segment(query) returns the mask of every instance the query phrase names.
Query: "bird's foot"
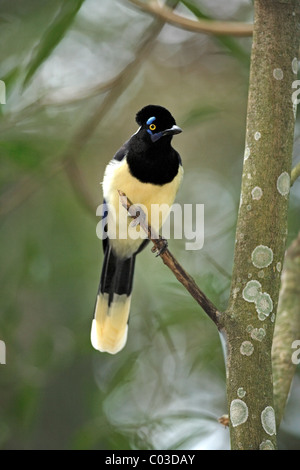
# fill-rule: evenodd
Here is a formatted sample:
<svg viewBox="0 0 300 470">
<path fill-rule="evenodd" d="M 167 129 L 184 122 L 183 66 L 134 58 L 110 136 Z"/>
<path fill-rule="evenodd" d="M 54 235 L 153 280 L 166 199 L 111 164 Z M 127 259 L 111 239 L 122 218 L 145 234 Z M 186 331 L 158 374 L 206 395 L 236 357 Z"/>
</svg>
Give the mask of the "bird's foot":
<svg viewBox="0 0 300 470">
<path fill-rule="evenodd" d="M 168 242 L 166 239 L 159 235 L 159 239 L 156 240 L 156 245 L 152 247 L 151 251 L 154 253 L 156 252 L 156 257 L 160 256 L 163 253 L 167 250 L 168 246 Z"/>
</svg>

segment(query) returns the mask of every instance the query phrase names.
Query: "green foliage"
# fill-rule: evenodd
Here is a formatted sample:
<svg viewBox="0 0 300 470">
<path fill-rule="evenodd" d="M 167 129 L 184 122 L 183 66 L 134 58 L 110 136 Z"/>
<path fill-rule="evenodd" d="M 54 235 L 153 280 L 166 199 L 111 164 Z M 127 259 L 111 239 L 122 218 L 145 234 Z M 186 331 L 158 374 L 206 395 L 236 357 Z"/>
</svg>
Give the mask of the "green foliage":
<svg viewBox="0 0 300 470">
<path fill-rule="evenodd" d="M 48 58 L 55 48 L 61 41 L 69 29 L 74 19 L 85 0 L 67 0 L 62 3 L 58 12 L 53 21 L 52 21 L 37 45 L 33 55 L 27 67 L 27 71 L 24 80 L 24 86 L 26 85 L 43 62 Z"/>
<path fill-rule="evenodd" d="M 20 140 L 13 140 L 13 141 L 0 142 L 0 150 L 3 156 L 14 161 L 16 164 L 24 169 L 32 169 L 39 165 L 40 161 L 41 163 L 40 153 L 37 148 L 34 147 L 34 143 L 30 140 L 28 142 Z"/>
<path fill-rule="evenodd" d="M 237 40 L 229 36 L 216 36 L 215 40 L 227 51 L 234 57 L 236 58 L 242 63 L 246 66 L 249 66 L 250 60 L 249 53 L 240 44 Z M 198 18 L 200 19 L 213 20 L 213 18 L 205 13 L 198 5 L 195 5 L 195 3 L 188 0 L 180 0 L 180 2 Z"/>
<path fill-rule="evenodd" d="M 183 119 L 183 123 L 184 127 L 194 126 L 195 125 L 199 125 L 201 122 L 206 121 L 215 117 L 215 115 L 220 111 L 214 107 L 210 105 L 206 105 L 208 106 L 202 106 L 189 110 L 187 114 Z"/>
<path fill-rule="evenodd" d="M 228 298 L 228 278 L 225 271 L 231 273 L 236 211 L 239 201 L 240 178 L 244 141 L 244 122 L 248 80 L 243 63 L 230 58 L 239 56 L 239 42 L 235 40 L 226 45 L 226 38 L 209 38 L 222 54 L 222 65 L 217 54 L 212 58 L 197 35 L 177 35 L 177 29 L 167 32 L 151 43 L 152 55 L 139 57 L 139 70 L 123 94 L 97 123 L 96 130 L 88 141 L 84 141 L 84 126 L 101 106 L 103 94 L 95 95 L 95 87 L 116 75 L 130 61 L 143 38 L 143 30 L 153 19 L 128 8 L 128 2 L 105 0 L 100 2 L 51 0 L 28 0 L 19 4 L 6 0 L 2 5 L 1 17 L 6 21 L 0 24 L 7 43 L 1 50 L 2 77 L 7 86 L 7 104 L 2 106 L 0 125 L 1 191 L 0 195 L 1 293 L 0 337 L 7 345 L 7 365 L 0 366 L 0 445 L 2 449 L 116 449 L 218 447 L 228 447 L 228 434 L 216 420 L 226 412 L 224 365 L 221 345 L 215 327 L 162 263 L 147 248 L 137 259 L 127 348 L 114 357 L 92 350 L 89 336 L 102 259 L 101 241 L 96 238 L 96 206 L 102 202 L 101 181 L 105 166 L 120 146 L 136 129 L 134 115 L 138 108 L 152 101 L 170 107 L 184 133 L 173 141 L 183 159 L 185 177 L 177 199 L 180 203 L 205 203 L 205 245 L 200 252 L 186 252 L 183 240 L 169 240 L 170 249 L 207 295 L 222 309 Z M 95 203 L 89 212 L 81 202 L 80 186 L 64 172 L 64 157 L 71 147 L 83 186 Z M 290 224 L 291 234 L 299 231 L 297 188 L 295 184 Z M 197 17 L 205 17 L 200 3 L 183 1 Z M 41 78 L 39 73 L 42 63 L 55 76 Z M 62 86 L 59 79 L 71 80 Z M 77 137 L 81 150 L 73 143 Z M 58 48 L 61 60 L 56 64 Z M 77 34 L 68 35 L 71 29 Z"/>
</svg>

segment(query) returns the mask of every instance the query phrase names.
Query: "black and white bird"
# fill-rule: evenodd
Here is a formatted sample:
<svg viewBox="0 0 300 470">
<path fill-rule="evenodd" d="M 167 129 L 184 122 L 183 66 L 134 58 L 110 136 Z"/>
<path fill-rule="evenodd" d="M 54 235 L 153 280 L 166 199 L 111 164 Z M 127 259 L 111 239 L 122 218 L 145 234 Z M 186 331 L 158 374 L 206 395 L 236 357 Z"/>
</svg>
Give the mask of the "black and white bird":
<svg viewBox="0 0 300 470">
<path fill-rule="evenodd" d="M 114 354 L 120 351 L 126 344 L 135 261 L 136 255 L 144 248 L 148 241 L 145 234 L 137 237 L 138 232 L 137 228 L 131 221 L 126 210 L 120 203 L 118 190 L 123 191 L 135 206 L 142 207 L 147 215 L 147 221 L 158 232 L 169 213 L 182 179 L 183 171 L 180 155 L 171 145 L 173 135 L 182 132 L 169 111 L 162 106 L 148 105 L 140 110 L 136 115 L 136 121 L 140 127 L 119 150 L 106 168 L 103 181 L 103 191 L 105 210 L 104 218 L 105 222 L 104 230 L 106 235 L 103 240 L 104 258 L 101 277 L 96 302 L 91 334 L 91 341 L 94 348 L 100 351 Z M 125 232 L 120 237 L 120 220 L 125 220 Z"/>
</svg>

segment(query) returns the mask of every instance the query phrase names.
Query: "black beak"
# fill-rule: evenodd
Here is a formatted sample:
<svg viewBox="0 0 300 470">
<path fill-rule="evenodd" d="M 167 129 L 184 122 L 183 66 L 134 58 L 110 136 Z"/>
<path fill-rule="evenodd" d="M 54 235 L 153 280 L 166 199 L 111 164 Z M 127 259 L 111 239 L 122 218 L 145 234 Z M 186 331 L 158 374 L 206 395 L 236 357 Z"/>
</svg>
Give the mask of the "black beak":
<svg viewBox="0 0 300 470">
<path fill-rule="evenodd" d="M 162 130 L 162 136 L 171 135 L 173 135 L 178 134 L 182 132 L 182 129 L 176 125 L 173 125 L 172 128 L 164 130 L 163 132 Z"/>
<path fill-rule="evenodd" d="M 173 135 L 178 134 L 182 132 L 182 129 L 176 125 L 173 125 L 172 128 L 167 129 L 163 131 L 153 134 L 150 135 L 152 142 L 154 142 L 158 141 L 161 137 L 169 135 Z"/>
</svg>

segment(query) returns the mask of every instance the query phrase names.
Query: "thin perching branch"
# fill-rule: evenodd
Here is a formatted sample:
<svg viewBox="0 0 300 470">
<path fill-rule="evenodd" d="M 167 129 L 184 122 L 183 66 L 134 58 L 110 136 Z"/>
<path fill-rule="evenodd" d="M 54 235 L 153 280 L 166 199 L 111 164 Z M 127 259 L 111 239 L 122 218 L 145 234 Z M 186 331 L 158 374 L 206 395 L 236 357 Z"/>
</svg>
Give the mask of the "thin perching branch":
<svg viewBox="0 0 300 470">
<path fill-rule="evenodd" d="M 136 6 L 140 9 L 170 24 L 189 31 L 194 32 L 218 35 L 228 35 L 238 37 L 247 37 L 252 36 L 253 30 L 253 25 L 248 23 L 210 20 L 202 19 L 194 20 L 178 15 L 172 11 L 169 7 L 160 5 L 157 1 L 145 2 L 138 0 L 129 0 L 130 3 Z"/>
<path fill-rule="evenodd" d="M 178 280 L 187 290 L 216 325 L 220 331 L 222 328 L 222 314 L 200 289 L 197 285 L 194 280 L 183 268 L 166 247 L 166 243 L 147 222 L 146 217 L 141 208 L 133 205 L 124 192 L 118 189 L 121 204 L 128 212 L 133 219 L 139 218 L 139 223 L 141 227 L 145 232 L 154 245 L 152 249 L 153 252 L 157 251 L 158 254 L 162 259 L 164 263 L 173 273 Z"/>
</svg>

